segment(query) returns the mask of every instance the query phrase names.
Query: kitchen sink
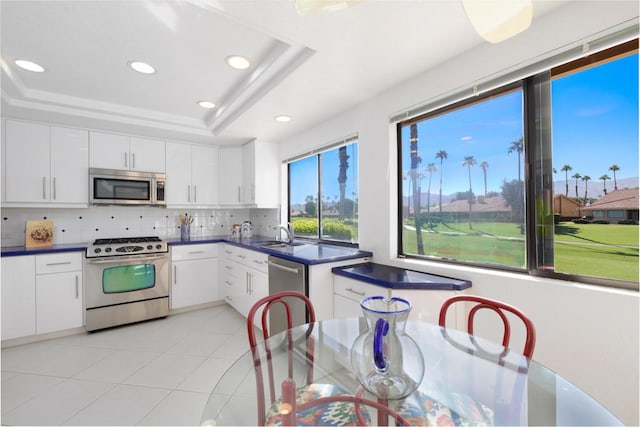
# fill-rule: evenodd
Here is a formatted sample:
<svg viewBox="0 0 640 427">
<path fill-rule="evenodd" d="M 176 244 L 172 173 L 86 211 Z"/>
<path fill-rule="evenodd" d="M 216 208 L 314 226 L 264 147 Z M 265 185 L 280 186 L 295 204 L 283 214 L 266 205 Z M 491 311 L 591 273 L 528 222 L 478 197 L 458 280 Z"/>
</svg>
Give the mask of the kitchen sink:
<svg viewBox="0 0 640 427">
<path fill-rule="evenodd" d="M 267 248 L 284 248 L 303 245 L 303 243 L 294 242 L 292 243 L 287 242 L 283 241 L 267 241 L 263 242 L 259 242 L 252 244 L 255 246 Z"/>
</svg>

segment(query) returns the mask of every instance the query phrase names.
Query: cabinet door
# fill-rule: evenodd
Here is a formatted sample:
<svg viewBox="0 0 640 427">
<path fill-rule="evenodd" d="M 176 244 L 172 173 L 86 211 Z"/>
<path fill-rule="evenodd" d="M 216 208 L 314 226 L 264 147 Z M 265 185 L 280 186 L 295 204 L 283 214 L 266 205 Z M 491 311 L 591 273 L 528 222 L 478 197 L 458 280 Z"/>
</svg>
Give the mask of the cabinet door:
<svg viewBox="0 0 640 427">
<path fill-rule="evenodd" d="M 249 268 L 247 269 L 248 291 L 249 297 L 247 300 L 247 312 L 245 316 L 247 315 L 249 311 L 258 300 L 268 295 L 269 293 L 268 274 Z M 258 313 L 254 319 L 254 324 L 258 329 L 262 330 L 261 319 L 261 313 Z"/>
<path fill-rule="evenodd" d="M 1 262 L 1 323 L 2 340 L 32 335 L 36 334 L 35 267 L 35 256 L 17 256 L 15 257 L 2 257 Z"/>
<path fill-rule="evenodd" d="M 219 193 L 219 203 L 226 205 L 238 205 L 243 203 L 242 184 L 242 174 L 243 170 L 242 163 L 242 148 L 224 148 L 219 150 L 219 164 L 218 171 Z"/>
<path fill-rule="evenodd" d="M 243 176 L 243 202 L 246 204 L 255 204 L 255 140 L 246 144 L 242 148 L 242 154 L 243 166 L 242 170 Z"/>
<path fill-rule="evenodd" d="M 343 296 L 342 295 L 334 294 L 333 298 L 334 310 L 334 318 L 340 318 L 359 317 L 363 315 L 363 312 L 359 302 Z"/>
<path fill-rule="evenodd" d="M 244 204 L 254 204 L 260 207 L 270 208 L 279 207 L 280 201 L 280 172 L 281 164 L 278 157 L 278 149 L 277 144 L 270 142 L 259 140 L 255 140 L 248 143 L 243 146 L 243 168 Z"/>
<path fill-rule="evenodd" d="M 50 126 L 17 121 L 6 120 L 6 159 L 4 159 L 6 170 L 6 202 L 48 202 L 50 198 L 50 150 L 49 146 Z M 86 185 L 87 176 L 84 180 Z"/>
<path fill-rule="evenodd" d="M 409 319 L 437 324 L 438 322 L 440 309 L 445 300 L 457 294 L 452 290 L 406 290 L 394 289 L 390 292 L 392 297 L 397 297 L 406 299 L 411 302 L 412 308 L 409 315 Z M 449 311 L 447 318 L 447 326 L 454 328 L 458 326 L 457 307 L 453 306 Z M 454 315 L 449 318 L 452 312 Z"/>
<path fill-rule="evenodd" d="M 217 171 L 218 163 L 218 152 L 217 148 L 213 148 L 194 145 L 192 147 L 191 177 L 192 187 L 192 196 L 191 200 L 192 204 L 201 205 L 214 205 L 218 203 L 218 175 Z"/>
<path fill-rule="evenodd" d="M 89 136 L 90 142 L 90 159 L 89 163 L 91 168 L 99 168 L 123 170 L 129 170 L 130 166 L 129 151 L 129 136 L 103 133 L 99 132 L 90 132 Z"/>
<path fill-rule="evenodd" d="M 134 137 L 130 137 L 130 169 L 133 170 L 147 172 L 154 172 L 165 173 L 165 145 L 164 141 Z"/>
<path fill-rule="evenodd" d="M 82 288 L 82 271 L 52 274 L 36 275 L 36 333 L 41 334 L 73 328 L 82 327 L 83 323 Z"/>
<path fill-rule="evenodd" d="M 87 183 L 88 175 L 89 151 L 88 132 L 83 130 L 55 127 L 51 127 L 50 141 L 51 155 L 51 183 L 50 187 L 51 201 L 59 203 L 88 203 L 88 187 Z"/>
<path fill-rule="evenodd" d="M 191 146 L 186 144 L 167 142 L 165 147 L 166 151 L 166 175 L 165 196 L 168 205 L 174 204 L 178 204 L 182 205 L 190 203 L 191 183 Z"/>
<path fill-rule="evenodd" d="M 209 258 L 211 259 L 190 260 L 174 262 L 172 264 L 171 308 L 173 309 L 215 301 L 219 299 L 218 268 L 218 258 Z"/>
</svg>

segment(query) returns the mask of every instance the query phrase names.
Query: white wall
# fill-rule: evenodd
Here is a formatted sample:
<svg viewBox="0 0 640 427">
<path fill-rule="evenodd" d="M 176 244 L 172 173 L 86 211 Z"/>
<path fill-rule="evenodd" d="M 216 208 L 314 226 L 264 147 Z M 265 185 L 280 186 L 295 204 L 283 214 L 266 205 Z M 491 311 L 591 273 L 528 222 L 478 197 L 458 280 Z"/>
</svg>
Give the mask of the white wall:
<svg viewBox="0 0 640 427">
<path fill-rule="evenodd" d="M 284 159 L 354 133 L 359 133 L 359 174 L 360 248 L 374 252 L 374 261 L 471 280 L 473 284 L 472 293 L 502 300 L 514 304 L 526 312 L 536 324 L 538 336 L 534 358 L 582 388 L 601 402 L 628 425 L 638 425 L 639 377 L 639 298 L 637 292 L 613 290 L 580 284 L 436 263 L 397 259 L 396 216 L 396 143 L 395 128 L 389 125 L 389 116 L 457 89 L 471 87 L 475 82 L 533 62 L 551 52 L 578 45 L 583 38 L 609 32 L 618 25 L 638 18 L 638 4 L 634 1 L 599 2 L 586 1 L 570 3 L 538 19 L 527 32 L 498 45 L 485 44 L 434 69 L 423 72 L 360 105 L 283 142 L 280 155 Z"/>
</svg>

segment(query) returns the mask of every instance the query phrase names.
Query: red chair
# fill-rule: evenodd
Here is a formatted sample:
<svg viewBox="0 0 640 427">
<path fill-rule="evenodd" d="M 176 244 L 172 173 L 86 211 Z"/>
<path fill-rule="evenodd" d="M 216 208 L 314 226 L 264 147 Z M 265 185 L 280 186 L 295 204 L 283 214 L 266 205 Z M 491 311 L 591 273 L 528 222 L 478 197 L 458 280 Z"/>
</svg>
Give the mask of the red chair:
<svg viewBox="0 0 640 427">
<path fill-rule="evenodd" d="M 467 331 L 469 335 L 473 335 L 473 321 L 477 312 L 482 309 L 486 309 L 494 311 L 500 318 L 504 327 L 502 338 L 502 346 L 508 349 L 511 338 L 511 326 L 505 312 L 506 310 L 520 318 L 524 324 L 527 333 L 522 354 L 530 360 L 533 355 L 533 351 L 536 345 L 536 329 L 531 320 L 527 315 L 513 306 L 499 301 L 473 295 L 460 295 L 450 298 L 445 301 L 440 309 L 440 316 L 437 323 L 444 328 L 446 325 L 447 311 L 450 306 L 458 302 L 471 302 L 476 303 L 469 312 L 469 316 L 467 319 Z"/>
<path fill-rule="evenodd" d="M 314 356 L 314 343 L 312 334 L 315 320 L 315 311 L 309 298 L 299 292 L 291 291 L 284 291 L 269 295 L 257 301 L 250 310 L 247 317 L 247 327 L 249 342 L 253 355 L 258 401 L 258 425 L 280 424 L 317 425 L 317 418 L 324 413 L 333 413 L 337 404 L 344 415 L 341 421 L 353 425 L 358 424 L 369 415 L 351 400 L 350 393 L 338 386 L 327 384 L 313 384 Z M 270 311 L 275 306 L 282 306 L 285 310 L 279 310 L 281 316 L 284 311 L 288 330 L 282 334 L 287 353 L 287 374 L 283 380 L 277 379 L 280 384 L 277 388 L 273 360 L 271 345 L 281 345 L 268 341 L 271 335 L 268 326 L 269 315 L 279 314 Z M 302 301 L 307 308 L 309 320 L 304 336 L 300 340 L 306 347 L 302 352 L 298 346 L 296 350 L 296 357 L 299 361 L 301 355 L 306 367 L 305 384 L 297 385 L 294 379 L 294 339 L 292 329 L 292 318 L 291 314 L 292 304 L 295 300 Z M 264 347 L 258 345 L 254 320 L 257 313 L 262 308 L 261 320 L 262 337 L 265 341 Z M 268 394 L 265 390 L 265 376 L 267 380 Z M 277 351 L 283 352 L 285 347 L 279 347 Z M 279 398 L 276 394 L 276 390 L 282 394 Z M 306 407 L 311 408 L 303 414 Z"/>
<path fill-rule="evenodd" d="M 512 306 L 499 301 L 477 296 L 469 295 L 459 295 L 447 299 L 442 305 L 439 316 L 439 325 L 445 328 L 447 311 L 452 304 L 460 302 L 471 302 L 476 303 L 469 312 L 467 320 L 467 332 L 472 336 L 474 329 L 474 319 L 477 312 L 482 309 L 488 309 L 494 311 L 502 320 L 504 329 L 503 334 L 502 346 L 508 348 L 510 343 L 511 331 L 510 323 L 504 311 L 514 314 L 523 321 L 526 331 L 526 337 L 524 347 L 522 354 L 529 359 L 531 358 L 535 347 L 536 337 L 535 327 L 532 321 L 520 310 Z"/>
</svg>

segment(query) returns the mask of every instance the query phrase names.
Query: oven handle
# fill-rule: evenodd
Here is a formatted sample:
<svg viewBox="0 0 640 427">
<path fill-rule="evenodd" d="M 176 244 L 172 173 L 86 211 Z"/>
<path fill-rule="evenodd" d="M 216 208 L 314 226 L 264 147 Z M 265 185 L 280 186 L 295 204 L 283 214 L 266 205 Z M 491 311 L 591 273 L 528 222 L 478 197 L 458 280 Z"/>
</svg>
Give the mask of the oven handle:
<svg viewBox="0 0 640 427">
<path fill-rule="evenodd" d="M 129 261 L 133 260 L 142 261 L 147 261 L 158 260 L 167 258 L 167 254 L 160 254 L 162 255 L 146 256 L 148 255 L 142 256 L 134 256 L 120 257 L 120 256 L 112 258 L 104 259 L 92 259 L 90 258 L 86 261 L 92 264 L 114 264 L 121 263 L 124 261 Z"/>
</svg>

